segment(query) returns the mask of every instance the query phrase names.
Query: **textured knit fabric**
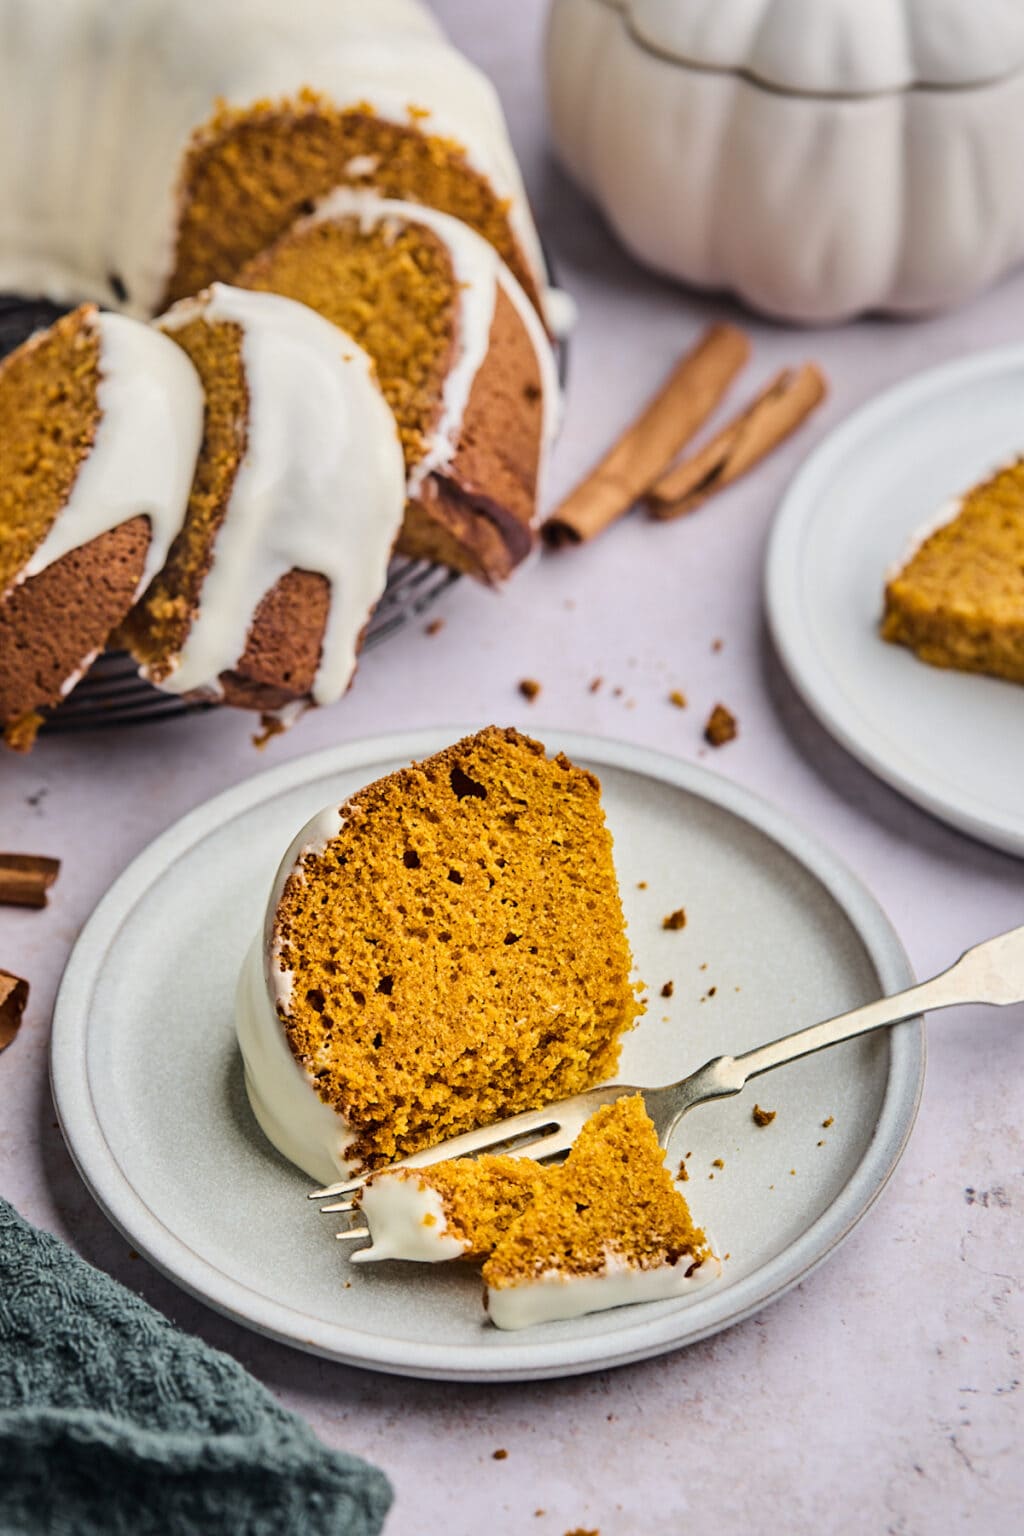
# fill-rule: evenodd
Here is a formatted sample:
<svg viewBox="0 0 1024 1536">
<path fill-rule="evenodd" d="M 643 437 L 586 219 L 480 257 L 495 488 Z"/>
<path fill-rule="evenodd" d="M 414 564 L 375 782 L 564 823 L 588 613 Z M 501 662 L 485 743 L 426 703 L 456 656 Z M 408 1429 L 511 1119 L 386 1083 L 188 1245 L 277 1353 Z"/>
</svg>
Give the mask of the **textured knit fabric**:
<svg viewBox="0 0 1024 1536">
<path fill-rule="evenodd" d="M 0 1533 L 4 1536 L 206 1536 L 376 1536 L 391 1501 L 390 1487 L 381 1473 L 353 1457 L 327 1449 L 231 1358 L 182 1333 L 131 1292 L 84 1262 L 60 1241 L 31 1227 L 0 1199 Z"/>
</svg>

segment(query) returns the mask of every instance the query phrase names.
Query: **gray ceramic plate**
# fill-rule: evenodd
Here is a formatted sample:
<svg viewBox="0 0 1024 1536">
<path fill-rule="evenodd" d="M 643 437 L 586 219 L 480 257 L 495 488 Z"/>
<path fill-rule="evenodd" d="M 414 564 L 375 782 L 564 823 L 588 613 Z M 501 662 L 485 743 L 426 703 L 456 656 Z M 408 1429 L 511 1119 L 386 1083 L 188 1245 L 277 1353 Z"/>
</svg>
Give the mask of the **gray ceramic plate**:
<svg viewBox="0 0 1024 1536">
<path fill-rule="evenodd" d="M 909 650 L 883 642 L 878 633 L 887 571 L 904 560 L 911 538 L 957 496 L 1024 452 L 1020 403 L 1024 389 L 1024 348 L 1018 346 L 970 355 L 913 377 L 854 413 L 817 447 L 790 486 L 775 520 L 766 565 L 766 603 L 774 640 L 794 685 L 831 734 L 882 779 L 951 825 L 1006 851 L 1024 856 L 1024 796 L 1021 791 L 1024 724 L 1021 687 L 1007 681 L 936 668 L 919 662 Z"/>
<path fill-rule="evenodd" d="M 266 1144 L 249 1111 L 233 1034 L 232 1000 L 237 970 L 258 924 L 276 864 L 295 831 L 313 812 L 405 761 L 437 749 L 461 734 L 451 729 L 358 743 L 284 765 L 222 794 L 168 829 L 116 882 L 82 932 L 63 978 L 53 1024 L 51 1069 L 55 1101 L 68 1146 L 96 1200 L 133 1245 L 180 1285 L 241 1323 L 323 1356 L 397 1373 L 469 1380 L 512 1380 L 578 1373 L 655 1355 L 714 1332 L 756 1311 L 823 1261 L 869 1207 L 893 1170 L 913 1123 L 923 1075 L 923 1026 L 917 1020 L 783 1068 L 734 1100 L 697 1109 L 680 1126 L 669 1150 L 672 1167 L 686 1157 L 690 1204 L 727 1257 L 722 1280 L 680 1301 L 629 1307 L 522 1333 L 500 1333 L 484 1319 L 478 1276 L 462 1266 L 350 1266 L 333 1236 L 336 1222 L 307 1201 L 308 1181 Z M 911 982 L 900 942 L 875 902 L 840 864 L 767 805 L 710 773 L 635 747 L 565 733 L 546 740 L 600 773 L 635 955 L 650 992 L 650 1010 L 624 1047 L 621 1077 L 628 1082 L 669 1082 L 716 1054 L 742 1050 Z M 664 932 L 660 919 L 682 905 L 689 916 L 683 931 Z M 755 1100 L 777 1112 L 770 1127 L 757 1129 L 750 1114 Z"/>
</svg>

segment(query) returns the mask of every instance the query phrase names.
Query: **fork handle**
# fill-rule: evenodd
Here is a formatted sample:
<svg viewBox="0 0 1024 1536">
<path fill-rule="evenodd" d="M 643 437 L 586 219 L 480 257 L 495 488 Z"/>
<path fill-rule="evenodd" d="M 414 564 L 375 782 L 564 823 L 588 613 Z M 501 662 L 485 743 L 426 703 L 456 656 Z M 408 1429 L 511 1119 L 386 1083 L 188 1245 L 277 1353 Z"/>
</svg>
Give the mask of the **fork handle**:
<svg viewBox="0 0 1024 1536">
<path fill-rule="evenodd" d="M 970 948 L 954 965 L 933 979 L 779 1039 L 732 1059 L 741 1079 L 734 1092 L 750 1078 L 834 1044 L 903 1021 L 923 1012 L 964 1004 L 1004 1005 L 1024 1001 L 1024 926 Z"/>
</svg>

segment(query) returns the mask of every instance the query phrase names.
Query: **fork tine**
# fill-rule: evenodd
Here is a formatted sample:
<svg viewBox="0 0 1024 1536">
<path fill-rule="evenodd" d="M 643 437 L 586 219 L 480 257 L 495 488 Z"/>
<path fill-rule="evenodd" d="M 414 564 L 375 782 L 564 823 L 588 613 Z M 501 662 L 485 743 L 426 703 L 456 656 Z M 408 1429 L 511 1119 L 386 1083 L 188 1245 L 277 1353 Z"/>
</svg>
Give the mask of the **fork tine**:
<svg viewBox="0 0 1024 1536">
<path fill-rule="evenodd" d="M 363 1226 L 340 1231 L 335 1234 L 336 1241 L 353 1241 L 359 1239 L 370 1237 L 369 1227 Z"/>
<path fill-rule="evenodd" d="M 351 1211 L 357 1208 L 357 1201 L 353 1199 L 334 1202 L 320 1206 L 321 1213 L 329 1214 L 347 1212 Z"/>
<path fill-rule="evenodd" d="M 369 1175 L 362 1175 L 338 1182 L 310 1192 L 306 1198 L 316 1200 L 338 1196 L 347 1196 L 355 1193 L 364 1186 Z"/>
</svg>

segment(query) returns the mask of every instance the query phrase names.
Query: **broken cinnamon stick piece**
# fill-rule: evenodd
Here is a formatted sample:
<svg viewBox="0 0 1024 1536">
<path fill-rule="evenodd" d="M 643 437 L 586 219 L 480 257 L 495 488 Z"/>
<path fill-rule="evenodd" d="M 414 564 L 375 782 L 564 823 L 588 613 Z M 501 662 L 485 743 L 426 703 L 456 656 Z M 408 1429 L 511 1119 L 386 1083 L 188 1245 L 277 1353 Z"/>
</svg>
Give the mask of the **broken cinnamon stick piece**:
<svg viewBox="0 0 1024 1536">
<path fill-rule="evenodd" d="M 0 905 L 24 906 L 38 909 L 47 905 L 47 892 L 56 879 L 60 869 L 60 860 L 37 855 L 0 853 Z"/>
<path fill-rule="evenodd" d="M 28 982 L 0 968 L 0 1051 L 4 1050 L 14 1039 L 19 1029 L 29 993 Z"/>
<path fill-rule="evenodd" d="M 693 350 L 683 357 L 635 421 L 543 525 L 542 535 L 550 547 L 582 542 L 597 535 L 631 508 L 714 411 L 734 378 L 750 356 L 750 342 L 737 327 L 722 325 L 709 328 Z"/>
<path fill-rule="evenodd" d="M 709 497 L 732 483 L 780 445 L 825 398 L 828 386 L 818 367 L 807 363 L 797 370 L 782 370 L 744 412 L 724 427 L 707 445 L 662 476 L 651 489 L 648 499 L 650 516 L 665 521 L 693 511 Z"/>
</svg>

